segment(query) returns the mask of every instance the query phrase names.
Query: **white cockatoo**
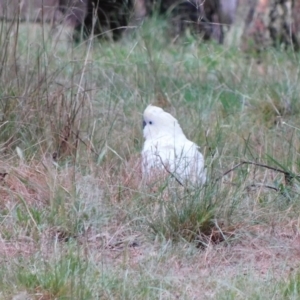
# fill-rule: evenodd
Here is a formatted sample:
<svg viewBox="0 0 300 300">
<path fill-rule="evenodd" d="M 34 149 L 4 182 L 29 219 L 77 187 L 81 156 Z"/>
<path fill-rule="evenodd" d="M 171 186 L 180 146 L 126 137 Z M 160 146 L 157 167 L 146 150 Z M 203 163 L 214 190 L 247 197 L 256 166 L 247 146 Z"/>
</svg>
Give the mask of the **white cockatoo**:
<svg viewBox="0 0 300 300">
<path fill-rule="evenodd" d="M 206 180 L 206 171 L 204 165 L 204 160 L 203 156 L 199 151 L 199 147 L 194 143 L 186 138 L 177 120 L 170 114 L 164 111 L 162 108 L 150 105 L 145 110 L 143 116 L 143 133 L 145 140 L 142 152 L 142 170 L 144 178 L 151 178 L 152 175 L 164 170 L 171 174 L 182 184 L 190 183 L 198 185 L 204 184 Z"/>
</svg>

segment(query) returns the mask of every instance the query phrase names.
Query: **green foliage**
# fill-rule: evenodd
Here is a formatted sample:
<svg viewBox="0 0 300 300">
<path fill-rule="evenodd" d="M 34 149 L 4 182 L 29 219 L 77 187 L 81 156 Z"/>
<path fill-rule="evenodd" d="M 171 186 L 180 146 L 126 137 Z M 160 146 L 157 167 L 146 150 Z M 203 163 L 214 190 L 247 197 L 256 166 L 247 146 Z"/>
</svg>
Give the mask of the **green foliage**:
<svg viewBox="0 0 300 300">
<path fill-rule="evenodd" d="M 33 260 L 32 267 L 28 266 L 22 266 L 17 273 L 17 280 L 19 285 L 25 287 L 30 292 L 37 292 L 45 296 L 47 295 L 52 298 L 57 298 L 61 299 L 66 298 L 76 298 L 87 299 L 91 297 L 91 294 L 83 283 L 86 275 L 87 268 L 87 264 L 77 256 L 72 254 L 57 258 L 57 261 L 40 263 L 38 265 L 38 269 L 36 269 L 37 265 Z"/>
<path fill-rule="evenodd" d="M 288 278 L 287 282 L 283 283 L 282 284 L 283 292 L 283 296 L 286 298 L 291 299 L 295 299 L 299 298 L 300 292 L 300 276 L 299 272 L 297 272 Z"/>
<path fill-rule="evenodd" d="M 164 239 L 169 240 L 178 241 L 183 239 L 189 242 L 193 242 L 201 240 L 202 235 L 209 236 L 214 228 L 215 208 L 216 204 L 213 203 L 213 199 L 206 194 L 204 190 L 199 190 L 191 192 L 187 191 L 181 192 L 180 188 L 170 189 L 162 189 L 162 194 L 158 197 L 158 201 L 154 202 L 157 206 L 149 217 L 148 222 L 150 227 L 156 235 L 162 236 Z"/>
</svg>

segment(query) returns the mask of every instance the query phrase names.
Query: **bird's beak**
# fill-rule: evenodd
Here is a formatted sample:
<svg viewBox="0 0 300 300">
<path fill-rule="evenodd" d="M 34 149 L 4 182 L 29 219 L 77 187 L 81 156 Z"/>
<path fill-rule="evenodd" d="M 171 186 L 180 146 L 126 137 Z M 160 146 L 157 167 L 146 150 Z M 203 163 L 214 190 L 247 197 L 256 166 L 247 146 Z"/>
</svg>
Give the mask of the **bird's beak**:
<svg viewBox="0 0 300 300">
<path fill-rule="evenodd" d="M 143 130 L 146 125 L 146 123 L 143 119 Z"/>
</svg>

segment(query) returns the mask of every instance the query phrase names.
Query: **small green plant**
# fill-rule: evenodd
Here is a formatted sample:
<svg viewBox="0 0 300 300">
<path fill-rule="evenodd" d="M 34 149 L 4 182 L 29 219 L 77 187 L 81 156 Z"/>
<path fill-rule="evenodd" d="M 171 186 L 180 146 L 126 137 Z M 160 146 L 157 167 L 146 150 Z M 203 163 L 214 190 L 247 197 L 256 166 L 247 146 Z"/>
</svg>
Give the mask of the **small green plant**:
<svg viewBox="0 0 300 300">
<path fill-rule="evenodd" d="M 87 264 L 77 256 L 71 253 L 58 258 L 54 261 L 42 262 L 37 263 L 33 261 L 31 266 L 21 266 L 17 273 L 18 284 L 26 288 L 29 293 L 33 293 L 44 297 L 57 298 L 89 298 L 91 294 L 88 289 L 87 290 L 83 284 L 85 275 L 87 271 Z"/>
<path fill-rule="evenodd" d="M 300 292 L 300 276 L 299 272 L 295 272 L 295 274 L 291 275 L 285 283 L 282 283 L 283 292 L 283 296 L 288 299 L 295 299 L 299 298 Z"/>
<path fill-rule="evenodd" d="M 180 187 L 171 188 L 166 186 L 157 196 L 157 200 L 153 200 L 155 204 L 152 212 L 148 218 L 148 224 L 151 229 L 156 235 L 161 236 L 166 240 L 179 241 L 184 240 L 188 242 L 195 242 L 204 243 L 208 241 L 210 235 L 212 235 L 215 228 L 216 210 L 217 203 L 215 203 L 215 199 L 208 192 L 209 188 L 205 188 L 192 191 L 182 191 Z"/>
</svg>

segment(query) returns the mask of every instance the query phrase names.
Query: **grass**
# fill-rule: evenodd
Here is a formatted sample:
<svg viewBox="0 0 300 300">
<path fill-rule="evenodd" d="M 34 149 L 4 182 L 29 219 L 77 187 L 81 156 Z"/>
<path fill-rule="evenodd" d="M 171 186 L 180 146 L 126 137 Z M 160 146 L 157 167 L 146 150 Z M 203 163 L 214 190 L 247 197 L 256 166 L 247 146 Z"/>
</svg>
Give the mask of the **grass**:
<svg viewBox="0 0 300 300">
<path fill-rule="evenodd" d="M 213 43 L 203 43 L 188 32 L 173 44 L 165 21 L 152 19 L 146 21 L 140 29 L 130 33 L 117 44 L 92 40 L 77 45 L 71 44 L 66 35 L 51 37 L 47 27 L 31 24 L 1 24 L 0 117 L 0 299 L 212 299 L 299 299 L 299 180 L 296 176 L 299 172 L 300 130 L 299 113 L 299 54 L 270 48 L 263 54 L 259 64 L 254 56 L 239 51 L 237 39 L 222 46 Z M 202 147 L 208 171 L 208 183 L 200 189 L 190 190 L 182 188 L 169 178 L 147 187 L 142 184 L 139 166 L 143 141 L 140 115 L 148 103 L 160 104 L 177 117 L 186 135 Z M 281 173 L 255 165 L 245 164 L 222 176 L 241 161 L 251 161 L 287 171 L 295 178 L 287 182 Z"/>
</svg>

